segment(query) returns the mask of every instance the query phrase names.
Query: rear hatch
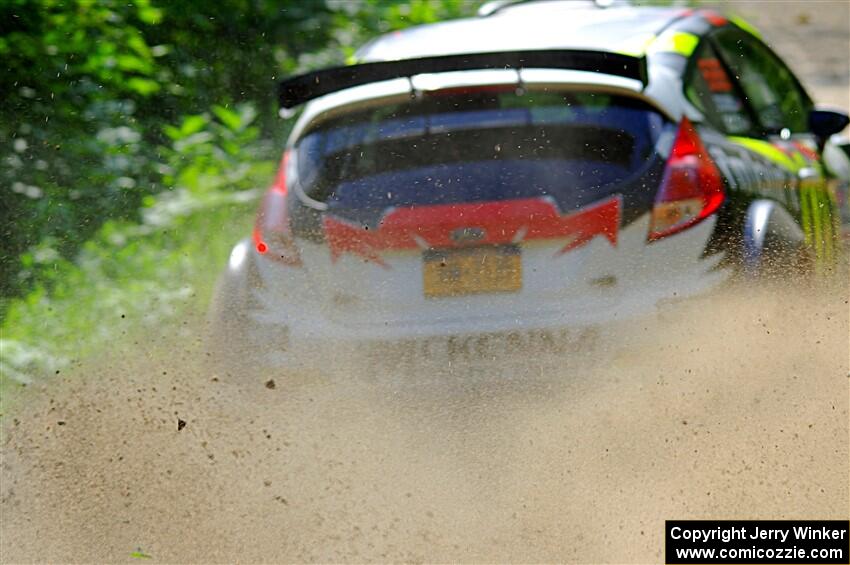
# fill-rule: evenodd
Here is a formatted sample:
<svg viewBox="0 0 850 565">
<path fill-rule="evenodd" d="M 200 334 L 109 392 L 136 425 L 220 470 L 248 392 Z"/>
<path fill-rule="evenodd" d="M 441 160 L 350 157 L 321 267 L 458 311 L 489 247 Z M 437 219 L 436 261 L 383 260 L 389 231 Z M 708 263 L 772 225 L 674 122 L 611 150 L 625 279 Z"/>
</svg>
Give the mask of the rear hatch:
<svg viewBox="0 0 850 565">
<path fill-rule="evenodd" d="M 656 150 L 660 135 L 671 127 L 659 112 L 641 100 L 626 94 L 587 91 L 529 90 L 491 86 L 445 90 L 345 113 L 307 128 L 290 153 L 290 215 L 292 228 L 317 299 L 331 306 L 327 315 L 340 323 L 379 325 L 439 324 L 454 320 L 525 316 L 553 309 L 552 303 L 581 288 L 588 275 L 589 254 L 594 245 L 614 249 L 624 227 L 651 210 L 665 162 Z"/>
</svg>

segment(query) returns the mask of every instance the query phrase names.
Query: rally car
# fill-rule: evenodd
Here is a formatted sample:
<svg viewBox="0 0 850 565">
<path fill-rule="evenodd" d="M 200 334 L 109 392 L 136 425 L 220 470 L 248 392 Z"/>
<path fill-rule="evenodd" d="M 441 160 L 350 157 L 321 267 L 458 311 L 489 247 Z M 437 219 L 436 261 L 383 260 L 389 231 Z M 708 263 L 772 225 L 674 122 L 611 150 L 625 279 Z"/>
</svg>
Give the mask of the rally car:
<svg viewBox="0 0 850 565">
<path fill-rule="evenodd" d="M 235 245 L 210 309 L 216 352 L 237 353 L 242 348 L 281 364 L 321 363 L 325 345 L 346 343 L 357 348 L 392 342 L 419 343 L 443 340 L 467 352 L 469 336 L 535 336 L 549 344 L 569 339 L 571 330 L 595 327 L 651 312 L 660 301 L 707 292 L 735 273 L 756 277 L 798 269 L 825 272 L 836 262 L 838 225 L 835 194 L 820 156 L 829 137 L 848 126 L 847 114 L 815 107 L 799 80 L 748 24 L 710 10 L 629 6 L 616 2 L 499 2 L 477 17 L 411 28 L 379 37 L 361 48 L 352 64 L 293 77 L 279 85 L 283 112 L 304 106 L 287 143 L 277 177 L 262 201 L 253 234 Z"/>
</svg>

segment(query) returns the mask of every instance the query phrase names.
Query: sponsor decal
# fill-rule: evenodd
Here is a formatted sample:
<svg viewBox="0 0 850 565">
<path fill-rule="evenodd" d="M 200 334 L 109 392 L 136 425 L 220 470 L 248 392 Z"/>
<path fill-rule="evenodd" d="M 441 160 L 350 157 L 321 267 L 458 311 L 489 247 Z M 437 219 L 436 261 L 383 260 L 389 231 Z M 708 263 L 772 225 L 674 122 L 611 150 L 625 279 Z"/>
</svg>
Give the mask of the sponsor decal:
<svg viewBox="0 0 850 565">
<path fill-rule="evenodd" d="M 776 145 L 766 141 L 751 138 L 730 136 L 729 140 L 754 152 L 775 164 L 788 170 L 793 173 L 798 172 L 801 167 L 801 163 L 792 158 L 788 153 Z"/>
<path fill-rule="evenodd" d="M 762 39 L 762 36 L 759 30 L 754 26 L 743 18 L 736 16 L 732 16 L 730 19 L 736 26 L 747 32 L 757 38 Z"/>
<path fill-rule="evenodd" d="M 659 35 L 657 39 L 650 44 L 648 49 L 648 53 L 670 52 L 689 58 L 699 43 L 699 36 L 685 32 L 668 30 Z"/>
<path fill-rule="evenodd" d="M 616 247 L 621 215 L 622 198 L 618 195 L 563 215 L 555 203 L 545 198 L 535 198 L 476 203 L 407 207 L 390 210 L 381 220 L 377 229 L 371 229 L 332 215 L 324 216 L 323 225 L 333 261 L 345 253 L 351 253 L 386 267 L 386 263 L 381 257 L 381 252 L 393 250 L 452 248 L 473 243 L 477 245 L 495 245 L 514 244 L 524 241 L 559 239 L 567 241 L 558 254 L 565 253 L 586 243 L 597 236 L 603 237 Z"/>
<path fill-rule="evenodd" d="M 726 25 L 728 22 L 727 18 L 726 18 L 717 12 L 713 10 L 700 10 L 700 15 L 702 15 L 712 26 L 719 27 Z"/>
<path fill-rule="evenodd" d="M 699 59 L 697 63 L 698 68 L 710 91 L 714 93 L 727 93 L 732 91 L 732 85 L 725 70 L 717 58 L 707 58 L 705 59 Z"/>
<path fill-rule="evenodd" d="M 499 360 L 498 356 L 525 355 L 543 356 L 548 355 L 560 355 L 585 351 L 599 339 L 598 332 L 591 328 L 558 328 L 556 329 L 539 329 L 501 333 L 490 333 L 438 336 L 370 343 L 364 350 L 370 366 L 389 364 L 394 367 L 428 360 L 436 357 L 456 363 Z"/>
<path fill-rule="evenodd" d="M 792 209 L 799 213 L 799 219 L 808 245 L 814 253 L 818 273 L 834 264 L 836 253 L 835 248 L 837 231 L 834 227 L 834 201 L 827 188 L 817 153 L 805 140 L 769 141 L 743 137 L 729 137 L 730 141 L 747 150 L 738 155 L 710 149 L 714 157 L 715 152 L 722 153 L 717 161 L 719 166 L 728 173 L 727 177 L 737 184 L 764 196 L 785 202 Z"/>
</svg>

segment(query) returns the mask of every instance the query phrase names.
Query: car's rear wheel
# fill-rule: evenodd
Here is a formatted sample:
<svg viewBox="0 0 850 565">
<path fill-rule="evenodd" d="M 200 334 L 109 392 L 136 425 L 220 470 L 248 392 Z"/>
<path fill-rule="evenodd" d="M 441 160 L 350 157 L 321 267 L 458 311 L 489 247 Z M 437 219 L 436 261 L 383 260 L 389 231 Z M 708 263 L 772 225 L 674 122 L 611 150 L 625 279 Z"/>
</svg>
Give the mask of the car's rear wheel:
<svg viewBox="0 0 850 565">
<path fill-rule="evenodd" d="M 779 280 L 784 282 L 806 280 L 814 273 L 816 264 L 814 252 L 806 242 L 805 234 L 789 212 L 780 204 L 771 200 L 761 199 L 754 201 L 748 206 L 744 221 L 741 256 L 744 278 L 758 281 Z"/>
<path fill-rule="evenodd" d="M 242 241 L 234 248 L 227 268 L 217 281 L 208 315 L 208 323 L 205 353 L 207 370 L 219 377 L 254 375 L 258 373 L 259 366 L 255 340 L 259 329 L 249 314 L 259 308 L 253 292 L 261 285 L 248 241 Z"/>
</svg>

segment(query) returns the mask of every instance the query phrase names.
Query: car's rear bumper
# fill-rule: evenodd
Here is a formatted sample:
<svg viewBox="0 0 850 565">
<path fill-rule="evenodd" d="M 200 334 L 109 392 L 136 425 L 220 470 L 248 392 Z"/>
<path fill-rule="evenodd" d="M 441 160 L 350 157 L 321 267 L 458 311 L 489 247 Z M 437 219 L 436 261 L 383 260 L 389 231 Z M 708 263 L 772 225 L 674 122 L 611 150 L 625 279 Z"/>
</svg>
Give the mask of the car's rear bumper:
<svg viewBox="0 0 850 565">
<path fill-rule="evenodd" d="M 588 273 L 615 273 L 614 283 L 601 285 L 593 279 L 573 281 L 560 293 L 547 295 L 525 292 L 514 294 L 494 294 L 442 299 L 405 308 L 379 303 L 368 309 L 319 296 L 303 269 L 260 265 L 262 284 L 252 290 L 251 310 L 245 313 L 251 324 L 249 340 L 257 345 L 255 355 L 274 366 L 321 365 L 328 355 L 344 351 L 361 356 L 370 351 L 386 349 L 387 344 L 402 344 L 397 348 L 416 350 L 425 355 L 449 355 L 469 350 L 525 348 L 533 352 L 532 342 L 544 343 L 550 349 L 579 342 L 583 331 L 618 324 L 652 312 L 660 302 L 696 295 L 715 287 L 728 277 L 729 272 L 716 270 L 722 255 L 702 256 L 702 251 L 713 228 L 713 221 L 707 221 L 680 235 L 648 245 L 623 239 L 615 250 L 601 241 L 599 248 L 589 245 L 584 266 Z M 490 336 L 486 347 L 478 345 L 477 336 Z"/>
</svg>

